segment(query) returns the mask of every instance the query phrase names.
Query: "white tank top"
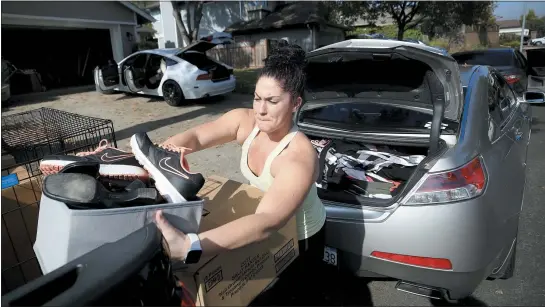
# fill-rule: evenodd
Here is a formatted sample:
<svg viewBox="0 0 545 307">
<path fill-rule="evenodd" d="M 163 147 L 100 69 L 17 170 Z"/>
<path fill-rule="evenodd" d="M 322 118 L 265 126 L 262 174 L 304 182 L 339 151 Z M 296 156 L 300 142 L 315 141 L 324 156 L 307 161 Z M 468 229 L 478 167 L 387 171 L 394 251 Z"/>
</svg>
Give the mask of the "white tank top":
<svg viewBox="0 0 545 307">
<path fill-rule="evenodd" d="M 250 145 L 259 132 L 257 125 L 242 145 L 241 164 L 241 172 L 250 183 L 251 185 L 256 187 L 265 192 L 269 189 L 272 184 L 274 179 L 269 171 L 274 158 L 282 152 L 291 141 L 298 131 L 297 127 L 294 125 L 290 131 L 279 143 L 266 159 L 262 174 L 258 177 L 251 171 L 248 165 L 248 153 Z M 317 233 L 324 225 L 326 218 L 326 213 L 325 208 L 318 196 L 315 184 L 312 185 L 306 197 L 296 213 L 297 228 L 299 240 L 303 240 L 308 238 Z"/>
</svg>

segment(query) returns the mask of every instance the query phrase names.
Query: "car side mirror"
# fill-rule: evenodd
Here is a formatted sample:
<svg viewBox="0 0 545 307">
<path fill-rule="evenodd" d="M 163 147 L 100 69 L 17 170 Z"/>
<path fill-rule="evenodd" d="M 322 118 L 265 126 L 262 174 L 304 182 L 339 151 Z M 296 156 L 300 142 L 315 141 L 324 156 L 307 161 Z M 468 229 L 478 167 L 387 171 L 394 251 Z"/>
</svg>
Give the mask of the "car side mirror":
<svg viewBox="0 0 545 307">
<path fill-rule="evenodd" d="M 530 92 L 525 92 L 523 98 L 524 96 L 524 102 L 532 104 L 545 104 L 545 93 L 541 92 L 532 92 L 528 91 Z"/>
</svg>

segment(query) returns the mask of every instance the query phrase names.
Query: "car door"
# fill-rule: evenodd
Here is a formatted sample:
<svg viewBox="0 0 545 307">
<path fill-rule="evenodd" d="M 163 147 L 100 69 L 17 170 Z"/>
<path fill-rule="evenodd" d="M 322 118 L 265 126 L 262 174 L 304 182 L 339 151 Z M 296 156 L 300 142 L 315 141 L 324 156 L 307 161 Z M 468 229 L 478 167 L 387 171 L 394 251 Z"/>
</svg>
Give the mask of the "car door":
<svg viewBox="0 0 545 307">
<path fill-rule="evenodd" d="M 519 51 L 515 49 L 514 55 L 515 53 L 516 63 L 517 69 L 519 70 L 520 80 L 520 84 L 521 86 L 520 91 L 522 92 L 526 91 L 528 83 L 528 78 L 529 70 L 528 65 L 526 59 L 523 54 Z"/>
<path fill-rule="evenodd" d="M 119 87 L 120 76 L 119 78 L 118 64 L 113 63 L 108 63 L 110 64 L 100 67 L 97 66 L 94 70 L 94 78 L 95 84 L 100 90 L 105 91 L 112 90 Z"/>
<path fill-rule="evenodd" d="M 148 54 L 141 53 L 134 56 L 134 59 L 127 60 L 123 67 L 123 74 L 124 80 L 129 91 L 136 93 L 141 92 L 145 88 L 146 70 L 147 63 L 148 59 Z"/>
<path fill-rule="evenodd" d="M 525 174 L 526 152 L 529 134 L 527 121 L 521 109 L 522 104 L 518 102 L 514 92 L 503 77 L 495 72 L 493 72 L 493 76 L 497 85 L 498 94 L 496 99 L 501 112 L 501 132 L 503 140 L 494 144 L 497 147 L 501 146 L 504 148 L 497 148 L 493 149 L 505 154 L 501 162 L 497 167 L 503 168 L 500 173 L 505 174 L 498 179 L 504 181 L 504 186 L 509 187 L 508 191 L 504 196 L 505 200 L 499 210 L 503 219 L 506 219 L 519 213 L 525 179 Z"/>
</svg>

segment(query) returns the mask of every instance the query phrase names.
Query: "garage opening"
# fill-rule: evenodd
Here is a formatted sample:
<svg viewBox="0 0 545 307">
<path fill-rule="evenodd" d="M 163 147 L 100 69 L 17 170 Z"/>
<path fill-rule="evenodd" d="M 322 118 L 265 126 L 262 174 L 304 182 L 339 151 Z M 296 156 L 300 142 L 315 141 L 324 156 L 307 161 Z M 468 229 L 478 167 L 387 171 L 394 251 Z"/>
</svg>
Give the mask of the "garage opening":
<svg viewBox="0 0 545 307">
<path fill-rule="evenodd" d="M 47 28 L 12 26 L 2 25 L 2 58 L 12 64 L 20 70 L 35 70 L 39 75 L 42 84 L 47 89 L 53 89 L 94 84 L 93 69 L 98 65 L 104 65 L 110 60 L 114 61 L 109 29 Z M 14 75 L 10 81 L 12 94 L 21 94 L 33 91 L 32 80 L 32 74 L 23 74 L 19 73 Z"/>
</svg>

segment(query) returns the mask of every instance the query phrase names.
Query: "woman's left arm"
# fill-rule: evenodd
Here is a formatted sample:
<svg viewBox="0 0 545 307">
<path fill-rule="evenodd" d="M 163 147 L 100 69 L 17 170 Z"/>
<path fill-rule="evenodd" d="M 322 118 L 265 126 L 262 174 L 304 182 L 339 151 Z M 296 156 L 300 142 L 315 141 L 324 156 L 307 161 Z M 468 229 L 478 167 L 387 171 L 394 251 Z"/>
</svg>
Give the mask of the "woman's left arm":
<svg viewBox="0 0 545 307">
<path fill-rule="evenodd" d="M 267 239 L 272 234 L 283 227 L 291 218 L 302 203 L 315 179 L 316 155 L 303 154 L 283 162 L 281 168 L 276 172 L 274 182 L 265 194 L 257 208 L 255 214 L 248 215 L 208 231 L 199 234 L 203 253 L 202 258 L 238 248 Z M 167 234 L 164 228 L 172 228 L 159 214 L 158 224 L 169 243 L 172 257 L 184 257 L 190 245 L 189 241 L 183 233 L 177 231 L 177 236 Z M 173 244 L 174 237 L 178 237 L 177 244 Z"/>
</svg>

